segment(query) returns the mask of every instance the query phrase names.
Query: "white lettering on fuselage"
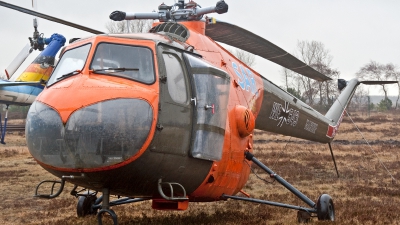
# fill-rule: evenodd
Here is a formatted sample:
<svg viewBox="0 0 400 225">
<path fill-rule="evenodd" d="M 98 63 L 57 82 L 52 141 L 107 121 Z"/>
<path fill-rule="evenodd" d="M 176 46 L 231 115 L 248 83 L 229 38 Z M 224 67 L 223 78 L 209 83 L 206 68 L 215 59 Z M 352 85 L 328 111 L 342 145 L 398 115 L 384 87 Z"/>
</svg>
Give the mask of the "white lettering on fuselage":
<svg viewBox="0 0 400 225">
<path fill-rule="evenodd" d="M 306 124 L 304 128 L 306 130 L 314 134 L 315 134 L 316 129 L 318 128 L 318 124 L 311 121 L 307 119 Z"/>
<path fill-rule="evenodd" d="M 232 62 L 232 66 L 238 78 L 238 83 L 242 90 L 248 91 L 255 95 L 258 94 L 256 86 L 256 81 L 255 81 L 253 73 L 247 68 L 245 68 L 241 65 L 239 65 L 234 62 Z"/>
</svg>

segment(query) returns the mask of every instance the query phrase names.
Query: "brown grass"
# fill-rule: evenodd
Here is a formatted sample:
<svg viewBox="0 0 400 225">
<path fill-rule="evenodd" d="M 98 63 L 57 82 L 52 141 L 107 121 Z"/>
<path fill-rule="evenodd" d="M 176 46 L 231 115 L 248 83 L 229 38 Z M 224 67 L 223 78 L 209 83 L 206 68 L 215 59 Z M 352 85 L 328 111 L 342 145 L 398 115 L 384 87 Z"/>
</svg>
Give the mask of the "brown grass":
<svg viewBox="0 0 400 225">
<path fill-rule="evenodd" d="M 395 114 L 381 114 L 370 117 L 353 114 L 353 118 L 366 138 L 371 144 L 373 151 L 361 141 L 360 135 L 348 118 L 344 119 L 333 147 L 340 175 L 338 179 L 331 157 L 328 146 L 320 144 L 260 131 L 255 131 L 255 156 L 264 163 L 315 201 L 321 193 L 327 193 L 333 197 L 336 210 L 337 224 L 397 224 L 400 219 L 400 161 L 400 137 L 400 117 Z M 50 200 L 32 198 L 34 189 L 41 180 L 54 178 L 37 165 L 28 152 L 23 136 L 8 134 L 6 146 L 0 146 L 0 189 L 2 198 L 0 202 L 0 224 L 97 224 L 95 216 L 76 218 L 76 199 L 68 194 L 73 185 L 68 185 L 60 197 Z M 252 203 L 229 200 L 220 202 L 204 203 L 191 203 L 188 210 L 183 212 L 152 210 L 150 201 L 113 207 L 118 216 L 119 223 L 123 225 L 130 224 L 295 224 L 297 211 Z M 252 174 L 243 190 L 257 198 L 297 205 L 307 206 L 296 197 L 276 182 L 265 183 Z M 251 166 L 257 174 L 271 182 L 270 178 L 256 166 Z M 328 222 L 322 222 L 314 218 L 310 224 L 332 224 Z M 381 162 L 385 165 L 396 181 L 393 181 Z M 106 217 L 104 223 L 110 224 L 111 220 Z"/>
</svg>

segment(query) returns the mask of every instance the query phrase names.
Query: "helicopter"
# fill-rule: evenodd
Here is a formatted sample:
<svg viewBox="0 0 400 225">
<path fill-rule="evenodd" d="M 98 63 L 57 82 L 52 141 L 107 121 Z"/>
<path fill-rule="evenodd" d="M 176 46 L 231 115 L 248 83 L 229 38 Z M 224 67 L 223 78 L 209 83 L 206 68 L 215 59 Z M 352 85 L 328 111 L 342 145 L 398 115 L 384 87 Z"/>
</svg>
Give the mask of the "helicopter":
<svg viewBox="0 0 400 225">
<path fill-rule="evenodd" d="M 97 215 L 98 223 L 102 224 L 102 215 L 109 215 L 115 224 L 119 223 L 117 215 L 110 207 L 143 201 L 151 201 L 152 208 L 160 210 L 186 210 L 191 202 L 208 202 L 232 199 L 257 203 L 298 210 L 299 221 L 315 216 L 320 220 L 335 221 L 335 209 L 332 197 L 327 194 L 320 195 L 316 203 L 257 159 L 253 151 L 253 132 L 257 129 L 328 144 L 334 161 L 334 155 L 330 144 L 337 133 L 346 108 L 359 84 L 371 85 L 396 82 L 380 81 L 339 80 L 338 86 L 342 93 L 324 116 L 247 66 L 224 48 L 218 42 L 234 46 L 267 59 L 300 74 L 322 82 L 331 79 L 267 40 L 238 26 L 206 16 L 211 13 L 222 14 L 228 12 L 228 4 L 222 0 L 212 6 L 203 8 L 193 1 L 180 0 L 173 5 L 160 4 L 157 12 L 139 13 L 113 11 L 109 18 L 116 21 L 142 19 L 158 19 L 148 33 L 110 34 L 92 30 L 93 36 L 74 41 L 62 50 L 59 61 L 48 80 L 44 89 L 30 107 L 26 122 L 26 137 L 29 151 L 37 163 L 60 180 L 45 180 L 38 184 L 35 191 L 35 197 L 51 199 L 58 197 L 63 192 L 66 181 L 75 185 L 70 194 L 78 198 L 77 216 Z M 251 198 L 242 190 L 249 177 L 251 163 L 258 166 L 305 203 L 306 207 Z M 90 29 L 76 24 L 0 1 L 0 5 L 86 31 Z M 110 195 L 120 196 L 117 200 L 110 201 Z M 41 192 L 48 187 L 48 195 Z M 240 191 L 247 197 L 237 196 Z"/>
<path fill-rule="evenodd" d="M 4 124 L 1 121 L 1 114 L 0 117 L 0 126 L 1 134 L 0 143 L 5 144 L 5 138 L 7 126 L 8 112 L 9 105 L 29 106 L 34 101 L 36 97 L 44 88 L 44 84 L 48 79 L 56 62 L 55 57 L 57 53 L 64 45 L 66 40 L 65 37 L 60 34 L 54 33 L 49 38 L 45 38 L 43 33 L 38 32 L 38 23 L 37 18 L 33 18 L 33 23 L 34 31 L 32 37 L 28 38 L 30 43 L 27 44 L 12 61 L 8 67 L 4 70 L 7 79 L 0 79 L 0 104 L 5 104 L 6 108 Z M 14 74 L 26 59 L 35 49 L 41 52 L 26 69 L 13 81 L 10 80 Z M 32 5 L 35 9 L 36 1 L 32 0 Z"/>
</svg>

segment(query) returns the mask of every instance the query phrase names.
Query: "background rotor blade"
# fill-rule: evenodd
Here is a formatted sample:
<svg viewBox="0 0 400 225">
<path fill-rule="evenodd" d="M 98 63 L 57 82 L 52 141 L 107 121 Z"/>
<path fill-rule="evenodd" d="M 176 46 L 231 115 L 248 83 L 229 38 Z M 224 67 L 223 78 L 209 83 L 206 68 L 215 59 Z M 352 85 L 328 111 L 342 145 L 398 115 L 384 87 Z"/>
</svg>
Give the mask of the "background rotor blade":
<svg viewBox="0 0 400 225">
<path fill-rule="evenodd" d="M 7 86 L 7 87 L 14 86 L 37 86 L 42 84 L 39 82 L 29 82 L 21 81 L 15 82 L 17 81 L 8 82 L 4 82 L 0 81 L 0 87 Z"/>
<path fill-rule="evenodd" d="M 399 81 L 360 81 L 358 82 L 366 85 L 375 85 L 390 84 L 396 83 Z"/>
<path fill-rule="evenodd" d="M 37 11 L 37 2 L 36 0 L 32 0 L 32 8 L 36 13 Z M 34 26 L 34 27 L 38 27 L 38 20 L 36 16 L 33 20 Z"/>
<path fill-rule="evenodd" d="M 37 1 L 36 0 L 32 0 L 32 7 L 34 11 L 37 11 Z"/>
<path fill-rule="evenodd" d="M 41 13 L 11 4 L 7 3 L 3 1 L 0 1 L 0 6 L 2 6 L 19 11 L 23 13 L 24 13 L 42 18 L 48 20 L 55 22 L 82 30 L 90 33 L 97 34 L 104 34 L 104 32 L 93 29 L 77 24 L 67 21 L 54 17 Z"/>
<path fill-rule="evenodd" d="M 31 52 L 31 47 L 29 43 L 20 51 L 20 52 L 14 59 L 10 64 L 5 71 L 6 74 L 8 79 L 12 76 L 25 60 L 29 55 Z"/>
</svg>

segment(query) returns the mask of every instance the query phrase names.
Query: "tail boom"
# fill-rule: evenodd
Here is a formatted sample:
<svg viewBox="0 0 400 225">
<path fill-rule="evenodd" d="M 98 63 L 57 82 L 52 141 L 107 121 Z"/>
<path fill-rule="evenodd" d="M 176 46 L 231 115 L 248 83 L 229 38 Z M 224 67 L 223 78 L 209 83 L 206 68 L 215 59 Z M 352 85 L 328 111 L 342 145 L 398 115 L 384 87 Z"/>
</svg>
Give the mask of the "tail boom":
<svg viewBox="0 0 400 225">
<path fill-rule="evenodd" d="M 258 117 L 256 119 L 256 129 L 267 131 L 308 140 L 324 143 L 331 143 L 336 134 L 339 126 L 345 112 L 344 112 L 360 82 L 356 79 L 350 80 L 347 85 L 329 110 L 325 116 L 321 114 L 306 104 L 277 86 L 268 80 L 264 79 L 263 82 L 264 88 L 263 99 Z"/>
</svg>

